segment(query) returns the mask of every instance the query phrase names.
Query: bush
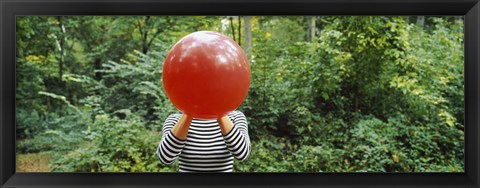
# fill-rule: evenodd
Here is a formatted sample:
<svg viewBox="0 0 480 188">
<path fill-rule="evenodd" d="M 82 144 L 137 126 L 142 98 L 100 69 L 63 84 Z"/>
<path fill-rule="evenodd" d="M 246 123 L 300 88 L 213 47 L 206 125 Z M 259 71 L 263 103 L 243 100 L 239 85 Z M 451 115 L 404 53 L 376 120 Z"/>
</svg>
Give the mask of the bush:
<svg viewBox="0 0 480 188">
<path fill-rule="evenodd" d="M 290 155 L 292 151 L 291 150 L 292 145 L 290 145 L 287 139 L 278 138 L 268 134 L 262 134 L 259 140 L 255 140 L 251 141 L 252 150 L 249 157 L 245 161 L 239 162 L 236 161 L 234 165 L 234 170 L 238 172 L 285 172 L 290 170 L 292 165 L 291 160 L 292 159 Z"/>
<path fill-rule="evenodd" d="M 117 110 L 122 109 L 127 109 L 138 114 L 146 120 L 147 126 L 157 126 L 149 123 L 164 119 L 170 114 L 176 110 L 168 99 L 164 90 L 161 78 L 164 59 L 168 50 L 168 45 L 161 43 L 155 43 L 156 50 L 150 53 L 150 55 L 146 55 L 138 51 L 130 54 L 126 59 L 119 62 L 110 61 L 104 65 L 104 69 L 98 71 L 105 74 L 102 84 L 103 87 L 98 88 L 101 95 L 100 105 L 103 110 L 109 114 L 112 114 L 120 118 L 124 118 L 125 114 Z M 157 129 L 160 127 L 151 127 Z"/>
<path fill-rule="evenodd" d="M 114 116 L 105 115 L 97 115 L 93 124 L 88 127 L 83 136 L 88 140 L 79 147 L 69 152 L 65 156 L 56 159 L 53 165 L 53 170 L 61 172 L 145 172 L 176 171 L 174 166 L 168 167 L 162 166 L 156 155 L 156 149 L 160 140 L 161 136 L 159 132 L 147 130 L 143 125 L 144 123 L 141 118 L 125 109 L 126 119 L 120 119 Z"/>
<path fill-rule="evenodd" d="M 37 111 L 31 111 L 24 109 L 17 109 L 16 112 L 16 137 L 19 138 L 31 138 L 46 129 L 48 125 L 45 121 L 40 115 Z"/>
<path fill-rule="evenodd" d="M 23 127 L 24 125 L 29 131 L 24 132 L 26 137 L 29 132 L 27 139 L 21 140 L 17 142 L 17 153 L 32 153 L 44 151 L 51 151 L 63 153 L 72 149 L 85 140 L 82 131 L 86 129 L 87 126 L 91 121 L 87 112 L 81 111 L 70 112 L 71 109 L 64 109 L 65 116 L 59 116 L 55 113 L 48 114 L 48 116 L 40 119 L 39 116 L 35 111 L 31 112 L 31 116 L 23 116 L 30 113 L 24 110 L 19 111 L 17 118 L 21 121 L 17 121 L 17 126 Z"/>
</svg>

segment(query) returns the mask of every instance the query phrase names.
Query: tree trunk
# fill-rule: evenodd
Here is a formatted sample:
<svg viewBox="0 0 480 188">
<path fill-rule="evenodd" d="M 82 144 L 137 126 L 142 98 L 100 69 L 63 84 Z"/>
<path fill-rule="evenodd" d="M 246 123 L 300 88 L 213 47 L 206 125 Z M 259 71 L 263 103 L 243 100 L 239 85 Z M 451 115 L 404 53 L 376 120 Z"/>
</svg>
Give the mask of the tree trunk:
<svg viewBox="0 0 480 188">
<path fill-rule="evenodd" d="M 242 17 L 238 16 L 238 25 L 239 23 L 238 30 L 238 43 L 240 47 L 241 45 L 241 38 L 242 40 L 241 31 L 241 18 Z"/>
<path fill-rule="evenodd" d="M 98 58 L 96 60 L 95 58 L 94 66 L 94 70 L 100 70 L 102 69 L 102 65 L 101 60 L 102 59 Z M 102 76 L 102 72 L 95 72 L 95 80 L 99 81 L 101 80 L 103 75 Z"/>
<path fill-rule="evenodd" d="M 229 17 L 230 21 L 231 30 L 232 32 L 233 40 L 236 41 L 235 34 L 235 30 L 233 22 L 233 17 Z"/>
<path fill-rule="evenodd" d="M 425 16 L 417 16 L 417 25 L 421 27 L 425 26 L 424 25 L 425 20 Z"/>
<path fill-rule="evenodd" d="M 145 23 L 144 27 L 145 26 L 143 30 L 142 37 L 142 53 L 145 54 L 147 53 L 149 49 L 148 42 L 148 27 L 150 19 L 150 16 L 146 16 L 144 19 L 144 25 Z M 140 31 L 142 31 L 141 29 Z"/>
<path fill-rule="evenodd" d="M 309 19 L 309 29 L 308 33 L 309 33 L 308 41 L 312 42 L 315 38 L 316 25 L 315 21 L 316 23 L 316 18 L 314 16 L 310 16 Z"/>
<path fill-rule="evenodd" d="M 57 39 L 57 43 L 60 54 L 60 59 L 58 60 L 59 66 L 59 78 L 58 76 L 59 82 L 62 88 L 66 88 L 62 79 L 64 70 L 65 52 L 66 53 L 64 48 L 66 39 L 65 40 L 66 34 L 63 17 L 58 15 L 57 20 L 59 23 L 59 25 L 61 33 L 60 39 Z"/>
<path fill-rule="evenodd" d="M 252 39 L 251 16 L 244 16 L 244 49 L 248 59 L 250 60 L 251 56 L 252 44 L 251 45 Z"/>
</svg>

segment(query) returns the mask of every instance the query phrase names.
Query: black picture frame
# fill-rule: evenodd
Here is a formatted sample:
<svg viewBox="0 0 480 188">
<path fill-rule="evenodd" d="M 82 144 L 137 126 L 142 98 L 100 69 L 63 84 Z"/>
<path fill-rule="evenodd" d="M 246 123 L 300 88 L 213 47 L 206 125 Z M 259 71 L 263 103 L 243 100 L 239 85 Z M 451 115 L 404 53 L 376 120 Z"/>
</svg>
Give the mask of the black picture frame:
<svg viewBox="0 0 480 188">
<path fill-rule="evenodd" d="M 479 105 L 480 21 L 480 0 L 232 0 L 228 1 L 218 0 L 103 0 L 0 0 L 0 39 L 0 166 L 0 187 L 144 187 L 304 187 L 453 187 L 472 188 L 480 186 L 480 138 Z M 465 173 L 460 173 L 32 173 L 15 173 L 15 17 L 21 15 L 461 15 L 465 17 Z"/>
</svg>

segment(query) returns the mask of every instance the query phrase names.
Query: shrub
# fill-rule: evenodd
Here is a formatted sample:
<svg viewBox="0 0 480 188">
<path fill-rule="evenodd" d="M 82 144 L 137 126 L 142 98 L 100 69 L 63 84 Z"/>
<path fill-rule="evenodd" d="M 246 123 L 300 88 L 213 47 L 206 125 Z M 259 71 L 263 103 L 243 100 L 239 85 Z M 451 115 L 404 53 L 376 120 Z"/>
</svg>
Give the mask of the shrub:
<svg viewBox="0 0 480 188">
<path fill-rule="evenodd" d="M 161 136 L 159 132 L 147 130 L 143 125 L 144 123 L 141 118 L 125 109 L 126 119 L 120 119 L 114 116 L 105 115 L 97 115 L 93 124 L 88 127 L 83 136 L 88 140 L 78 148 L 69 152 L 64 156 L 55 160 L 53 167 L 53 171 L 82 172 L 143 172 L 176 171 L 175 166 L 167 167 L 161 165 L 159 160 L 156 155 L 156 148 L 160 140 Z"/>
<path fill-rule="evenodd" d="M 48 116 L 41 118 L 39 116 L 35 111 L 31 112 L 31 116 L 24 116 L 29 112 L 22 110 L 17 114 L 17 126 L 27 128 L 24 130 L 31 130 L 24 133 L 29 133 L 27 139 L 17 141 L 17 153 L 33 153 L 43 151 L 53 151 L 62 153 L 72 149 L 84 141 L 82 130 L 85 130 L 87 126 L 91 121 L 87 112 L 81 111 L 70 112 L 71 109 L 64 109 L 65 116 L 60 116 L 55 113 L 48 114 Z"/>
</svg>

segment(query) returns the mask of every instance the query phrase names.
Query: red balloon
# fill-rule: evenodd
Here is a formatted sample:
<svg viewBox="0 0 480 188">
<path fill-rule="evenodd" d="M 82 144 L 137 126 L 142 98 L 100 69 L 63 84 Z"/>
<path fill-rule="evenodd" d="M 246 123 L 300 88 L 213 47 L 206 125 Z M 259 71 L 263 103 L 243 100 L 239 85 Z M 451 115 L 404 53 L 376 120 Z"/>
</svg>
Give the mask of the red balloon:
<svg viewBox="0 0 480 188">
<path fill-rule="evenodd" d="M 239 107 L 247 95 L 250 83 L 250 66 L 247 58 L 241 47 L 234 41 L 230 38 L 220 33 L 209 31 L 200 31 L 189 34 L 178 41 L 167 54 L 163 68 L 162 82 L 167 95 L 175 107 L 184 113 L 195 118 L 204 119 L 215 119 L 225 115 Z"/>
</svg>

